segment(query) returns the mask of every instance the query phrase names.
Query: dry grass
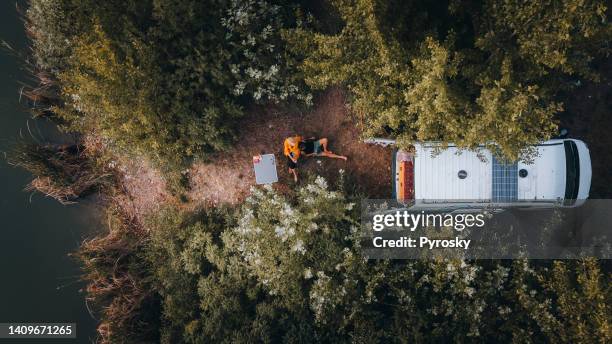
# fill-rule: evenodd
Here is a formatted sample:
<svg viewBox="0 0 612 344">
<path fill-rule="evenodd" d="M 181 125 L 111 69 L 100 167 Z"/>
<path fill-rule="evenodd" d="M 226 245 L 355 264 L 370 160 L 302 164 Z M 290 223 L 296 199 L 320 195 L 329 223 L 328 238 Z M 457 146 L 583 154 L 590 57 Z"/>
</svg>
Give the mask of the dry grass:
<svg viewBox="0 0 612 344">
<path fill-rule="evenodd" d="M 122 205 L 125 211 L 133 217 L 142 221 L 146 215 L 159 209 L 165 204 L 176 200 L 168 191 L 166 187 L 166 183 L 161 173 L 150 165 L 145 159 L 134 159 L 130 160 L 122 159 L 119 169 L 122 175 L 120 187 L 124 190 L 116 196 L 115 202 Z"/>
<path fill-rule="evenodd" d="M 146 285 L 146 269 L 142 265 L 142 259 L 139 255 L 148 236 L 146 232 L 137 220 L 114 204 L 110 204 L 107 210 L 108 233 L 83 241 L 75 256 L 82 262 L 84 274 L 82 278 L 87 282 L 86 289 L 86 299 L 88 303 L 100 307 L 103 321 L 97 327 L 98 334 L 97 343 L 115 343 L 119 337 L 129 341 L 125 336 L 133 334 L 149 335 L 156 332 L 141 319 L 147 306 L 154 294 L 150 286 Z"/>
<path fill-rule="evenodd" d="M 15 145 L 7 160 L 9 164 L 23 168 L 33 174 L 34 178 L 26 187 L 25 191 L 38 191 L 46 196 L 51 197 L 63 204 L 70 204 L 79 198 L 87 195 L 109 184 L 113 175 L 102 169 L 97 168 L 88 157 L 87 152 L 78 145 L 53 145 L 49 144 L 43 145 L 22 142 Z"/>
</svg>

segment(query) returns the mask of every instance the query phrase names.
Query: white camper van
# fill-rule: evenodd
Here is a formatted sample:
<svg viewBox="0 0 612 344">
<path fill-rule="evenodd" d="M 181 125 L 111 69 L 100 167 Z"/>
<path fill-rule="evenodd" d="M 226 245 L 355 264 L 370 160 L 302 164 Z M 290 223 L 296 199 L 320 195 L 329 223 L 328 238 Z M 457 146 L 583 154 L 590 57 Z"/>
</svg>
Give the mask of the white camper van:
<svg viewBox="0 0 612 344">
<path fill-rule="evenodd" d="M 583 141 L 572 139 L 556 139 L 544 142 L 536 146 L 537 154 L 532 163 L 528 164 L 521 161 L 509 164 L 498 160 L 490 151 L 484 148 L 477 152 L 459 149 L 452 145 L 442 151 L 436 150 L 436 143 L 417 143 L 410 151 L 394 150 L 392 159 L 393 183 L 393 195 L 398 201 L 415 208 L 506 208 L 512 207 L 531 208 L 573 207 L 581 205 L 588 198 L 592 174 L 589 150 Z M 374 143 L 393 144 L 391 140 L 372 139 L 367 141 Z"/>
</svg>

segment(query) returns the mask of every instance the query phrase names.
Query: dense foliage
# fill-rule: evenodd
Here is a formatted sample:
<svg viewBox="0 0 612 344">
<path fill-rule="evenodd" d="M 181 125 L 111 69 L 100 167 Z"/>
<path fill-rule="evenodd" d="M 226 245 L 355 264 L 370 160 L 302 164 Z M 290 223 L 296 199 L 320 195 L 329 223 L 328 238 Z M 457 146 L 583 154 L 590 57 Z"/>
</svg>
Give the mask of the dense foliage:
<svg viewBox="0 0 612 344">
<path fill-rule="evenodd" d="M 333 10 L 313 18 L 287 2 L 256 0 L 31 0 L 26 19 L 37 65 L 52 75 L 50 83 L 62 90 L 53 110 L 69 130 L 96 135 L 114 151 L 148 157 L 159 167 L 176 172 L 184 163 L 229 146 L 234 138 L 236 124 L 248 104 L 293 101 L 312 103 L 308 87 L 320 90 L 339 83 L 348 89 L 352 106 L 365 136 L 392 135 L 404 146 L 416 140 L 435 140 L 473 149 L 482 143 L 512 160 L 525 153 L 525 147 L 556 133 L 555 116 L 564 109 L 559 94 L 582 79 L 599 80 L 595 66 L 610 52 L 611 31 L 603 1 L 513 1 L 332 0 Z M 595 260 L 569 261 L 472 261 L 450 260 L 397 261 L 364 259 L 356 235 L 358 218 L 353 199 L 320 177 L 295 191 L 281 193 L 270 188 L 256 188 L 240 209 L 206 209 L 194 212 L 169 207 L 150 217 L 146 226 L 114 205 L 109 211 L 109 233 L 84 243 L 79 253 L 86 273 L 88 299 L 102 306 L 99 332 L 104 342 L 158 342 L 170 343 L 239 342 L 612 342 L 609 265 Z M 75 168 L 76 162 L 55 151 L 29 151 L 47 156 L 28 168 L 52 172 L 65 188 L 82 181 L 83 191 L 96 189 L 100 180 Z"/>
<path fill-rule="evenodd" d="M 63 102 L 55 108 L 56 114 L 68 123 L 68 129 L 100 135 L 116 151 L 147 156 L 161 167 L 175 170 L 187 161 L 202 158 L 205 154 L 228 147 L 234 137 L 236 119 L 243 115 L 243 106 L 253 102 L 297 100 L 309 104 L 312 98 L 305 90 L 295 66 L 296 58 L 285 51 L 280 31 L 295 24 L 292 7 L 281 7 L 265 1 L 162 1 L 32 0 L 28 13 L 29 30 L 33 38 L 33 51 L 39 67 L 52 71 L 62 86 Z"/>
<path fill-rule="evenodd" d="M 393 135 L 405 146 L 417 140 L 433 140 L 473 149 L 483 143 L 512 160 L 524 154 L 527 146 L 556 134 L 556 117 L 564 108 L 558 92 L 573 87 L 580 79 L 599 80 L 595 66 L 609 55 L 612 29 L 607 20 L 605 2 L 576 0 L 523 2 L 509 0 L 467 1 L 331 0 L 339 19 L 327 12 L 314 21 L 296 5 L 272 1 L 238 1 L 152 0 L 142 1 L 32 0 L 27 17 L 37 65 L 55 73 L 62 83 L 65 102 L 56 110 L 72 129 L 104 136 L 108 144 L 121 150 L 149 156 L 161 166 L 174 166 L 228 146 L 232 142 L 236 120 L 243 115 L 244 104 L 293 100 L 308 104 L 313 100 L 304 83 L 318 90 L 340 83 L 350 89 L 352 109 L 360 116 L 364 135 Z M 320 29 L 320 22 L 342 21 L 339 30 Z"/>
<path fill-rule="evenodd" d="M 298 7 L 282 6 L 264 1 L 248 0 L 232 0 L 230 7 L 222 19 L 222 25 L 227 31 L 225 37 L 234 55 L 230 67 L 232 75 L 235 79 L 235 85 L 232 93 L 237 96 L 246 95 L 258 102 L 271 101 L 275 103 L 291 99 L 300 101 L 308 104 L 312 104 L 312 95 L 305 91 L 301 75 L 295 66 L 298 62 L 299 54 L 293 54 L 285 48 L 284 42 L 280 39 L 281 29 L 293 25 L 290 21 L 295 15 L 290 11 L 295 11 L 296 25 L 304 26 Z"/>
<path fill-rule="evenodd" d="M 484 2 L 426 1 L 333 0 L 345 25 L 337 32 L 323 32 L 298 28 L 287 36 L 295 50 L 305 52 L 305 59 L 301 67 L 310 86 L 322 89 L 334 84 L 344 84 L 352 93 L 352 108 L 359 114 L 366 136 L 393 134 L 404 145 L 419 140 L 432 140 L 444 143 L 453 142 L 463 147 L 474 148 L 483 143 L 508 158 L 515 159 L 525 152 L 525 147 L 554 135 L 556 131 L 555 116 L 564 108 L 556 96 L 559 90 L 566 89 L 581 78 L 598 79 L 593 64 L 609 55 L 612 30 L 606 19 L 606 7 L 604 1 L 530 1 L 489 0 Z"/>
<path fill-rule="evenodd" d="M 190 213 L 167 210 L 152 219 L 152 239 L 146 249 L 155 287 L 162 300 L 162 342 L 173 343 L 232 342 L 448 342 L 605 342 L 612 339 L 608 320 L 612 310 L 607 302 L 611 296 L 610 277 L 596 260 L 555 262 L 438 260 L 434 261 L 369 261 L 362 256 L 356 235 L 358 214 L 341 190 L 335 190 L 320 178 L 291 195 L 282 195 L 270 188 L 256 189 L 237 215 L 218 210 Z"/>
</svg>

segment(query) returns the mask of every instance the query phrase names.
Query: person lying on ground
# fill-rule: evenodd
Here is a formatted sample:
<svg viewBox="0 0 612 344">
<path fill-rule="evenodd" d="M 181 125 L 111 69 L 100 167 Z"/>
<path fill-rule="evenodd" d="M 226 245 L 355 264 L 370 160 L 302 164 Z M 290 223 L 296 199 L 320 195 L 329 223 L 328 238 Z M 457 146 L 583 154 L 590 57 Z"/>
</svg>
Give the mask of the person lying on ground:
<svg viewBox="0 0 612 344">
<path fill-rule="evenodd" d="M 294 181 L 297 182 L 298 178 L 297 169 L 299 159 L 302 155 L 307 156 L 318 156 L 342 159 L 346 161 L 348 157 L 335 154 L 328 149 L 328 139 L 326 138 L 317 139 L 313 137 L 304 140 L 301 136 L 294 136 L 286 139 L 284 143 L 284 155 L 287 156 L 287 164 L 289 172 L 294 177 Z"/>
<path fill-rule="evenodd" d="M 301 153 L 307 156 L 320 156 L 340 159 L 347 160 L 347 157 L 345 156 L 335 154 L 328 149 L 328 138 L 315 139 L 314 137 L 308 138 L 310 139 L 301 140 L 298 144 Z"/>
</svg>

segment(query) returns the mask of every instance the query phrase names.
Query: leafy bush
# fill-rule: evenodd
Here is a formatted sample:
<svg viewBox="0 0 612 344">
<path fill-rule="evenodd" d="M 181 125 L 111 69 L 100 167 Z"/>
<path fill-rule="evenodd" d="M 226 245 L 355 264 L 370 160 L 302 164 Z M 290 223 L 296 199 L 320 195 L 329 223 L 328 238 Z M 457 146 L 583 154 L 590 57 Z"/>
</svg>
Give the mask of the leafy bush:
<svg viewBox="0 0 612 344">
<path fill-rule="evenodd" d="M 290 310 L 279 304 L 258 285 L 246 268 L 232 251 L 226 249 L 221 239 L 221 233 L 233 224 L 233 220 L 221 210 L 209 210 L 192 214 L 171 209 L 167 209 L 151 219 L 152 238 L 148 247 L 147 260 L 154 279 L 155 289 L 162 297 L 163 317 L 160 340 L 164 343 L 186 342 L 191 343 L 212 342 L 241 343 L 251 342 L 255 339 L 268 342 L 278 340 L 289 335 L 299 335 L 299 328 L 309 325 L 298 320 L 290 314 Z"/>
<path fill-rule="evenodd" d="M 610 339 L 608 318 L 612 311 L 607 301 L 611 297 L 610 276 L 596 260 L 558 262 L 430 260 L 415 261 L 369 260 L 363 258 L 356 235 L 358 214 L 342 191 L 329 186 L 324 179 L 320 178 L 292 194 L 282 194 L 269 188 L 257 188 L 239 213 L 229 215 L 224 211 L 210 210 L 193 214 L 168 210 L 155 217 L 150 244 L 147 249 L 148 263 L 153 272 L 155 288 L 163 300 L 163 341 L 168 342 L 248 342 L 257 341 L 295 342 L 400 342 L 405 341 L 452 342 L 525 342 L 593 342 Z"/>
<path fill-rule="evenodd" d="M 281 36 L 282 32 L 293 25 L 292 7 L 276 5 L 265 1 L 247 0 L 248 1 L 232 0 L 230 6 L 225 15 L 221 20 L 227 31 L 225 38 L 234 55 L 233 62 L 230 66 L 230 71 L 236 80 L 232 93 L 237 96 L 246 95 L 258 102 L 270 101 L 275 103 L 284 102 L 293 98 L 309 105 L 312 104 L 312 95 L 307 92 L 300 74 L 296 67 L 298 62 L 297 57 L 285 48 L 285 43 Z"/>
<path fill-rule="evenodd" d="M 54 109 L 61 119 L 67 122 L 66 129 L 87 133 L 94 132 L 102 137 L 110 148 L 120 152 L 146 156 L 169 174 L 180 170 L 190 161 L 229 147 L 234 139 L 236 120 L 243 116 L 243 106 L 256 102 L 276 102 L 294 100 L 309 103 L 312 99 L 300 81 L 296 57 L 285 51 L 281 31 L 295 24 L 291 6 L 281 7 L 264 1 L 226 2 L 186 0 L 116 1 L 101 2 L 90 0 L 75 2 L 64 0 L 32 0 L 28 20 L 32 31 L 33 49 L 40 68 L 48 68 L 59 78 L 63 96 Z"/>
<path fill-rule="evenodd" d="M 451 142 L 465 148 L 475 149 L 481 144 L 486 144 L 500 155 L 513 160 L 522 156 L 527 146 L 552 137 L 556 131 L 555 115 L 562 111 L 562 104 L 555 98 L 559 90 L 566 90 L 577 77 L 597 79 L 594 63 L 610 54 L 609 42 L 612 31 L 606 20 L 605 5 L 602 1 L 594 1 L 584 6 L 578 1 L 568 0 L 557 3 L 492 0 L 481 3 L 448 1 L 439 2 L 356 0 L 334 1 L 345 27 L 336 33 L 323 33 L 302 28 L 291 31 L 286 37 L 294 51 L 303 53 L 305 57 L 301 66 L 307 84 L 319 90 L 335 84 L 346 85 L 352 96 L 351 103 L 361 120 L 366 136 L 393 135 L 404 147 L 415 141 L 440 141 L 443 145 Z"/>
<path fill-rule="evenodd" d="M 63 70 L 68 64 L 67 60 L 71 54 L 72 45 L 70 38 L 71 34 L 79 29 L 72 26 L 76 23 L 72 17 L 73 9 L 69 0 L 31 0 L 26 13 L 26 26 L 27 32 L 32 41 L 33 47 L 32 51 L 37 65 L 42 69 L 50 71 L 54 71 Z"/>
<path fill-rule="evenodd" d="M 303 287 L 305 283 L 309 284 L 311 278 L 332 273 L 342 261 L 344 248 L 348 249 L 351 243 L 344 238 L 351 234 L 351 228 L 356 229 L 356 224 L 348 209 L 353 207 L 352 203 L 347 204 L 342 193 L 329 190 L 326 181 L 319 176 L 315 182 L 300 190 L 297 197 L 300 201 L 295 203 L 267 188 L 253 190 L 253 195 L 247 199 L 239 225 L 232 231 L 225 232 L 224 241 L 229 248 L 239 252 L 250 273 L 273 295 L 278 295 L 289 302 L 293 298 L 299 298 L 293 302 L 298 304 L 309 297 Z"/>
</svg>

